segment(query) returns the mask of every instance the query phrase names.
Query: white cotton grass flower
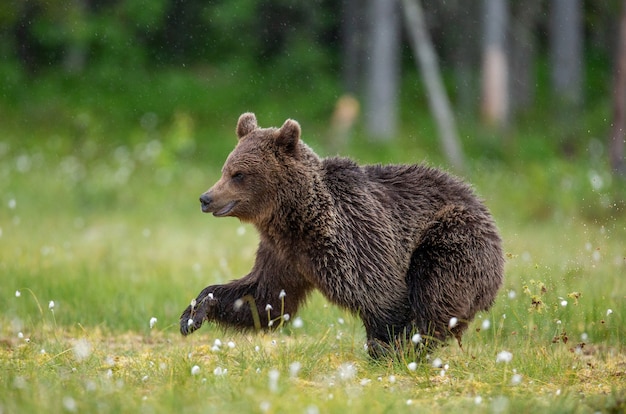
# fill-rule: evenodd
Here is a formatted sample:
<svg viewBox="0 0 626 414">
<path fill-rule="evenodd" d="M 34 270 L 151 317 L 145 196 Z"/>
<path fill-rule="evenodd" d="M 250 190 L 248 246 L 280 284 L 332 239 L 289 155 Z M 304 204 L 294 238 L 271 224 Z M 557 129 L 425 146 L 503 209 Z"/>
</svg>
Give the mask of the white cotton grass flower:
<svg viewBox="0 0 626 414">
<path fill-rule="evenodd" d="M 236 345 L 233 341 L 229 341 L 227 344 L 228 348 L 233 349 L 237 346 Z"/>
<path fill-rule="evenodd" d="M 303 320 L 299 317 L 297 317 L 293 320 L 292 325 L 293 327 L 298 329 L 303 327 Z"/>
<path fill-rule="evenodd" d="M 613 310 L 611 309 L 607 309 L 606 314 L 606 316 L 608 316 L 612 314 L 613 312 Z"/>
<path fill-rule="evenodd" d="M 62 401 L 65 409 L 66 410 L 70 412 L 76 412 L 77 410 L 77 404 L 73 397 L 67 396 L 65 396 Z"/>
<path fill-rule="evenodd" d="M 353 379 L 356 375 L 357 370 L 356 366 L 352 363 L 344 363 L 339 367 L 338 371 L 338 375 L 339 379 L 345 381 Z"/>
<path fill-rule="evenodd" d="M 55 306 L 55 302 L 52 300 L 50 300 L 48 306 L 49 309 L 52 310 L 53 310 Z"/>
<path fill-rule="evenodd" d="M 16 290 L 15 293 L 15 297 L 20 297 L 21 295 L 21 294 L 20 290 Z"/>
<path fill-rule="evenodd" d="M 522 381 L 522 377 L 520 374 L 516 373 L 512 376 L 511 380 L 511 384 L 514 385 L 519 385 Z"/>
<path fill-rule="evenodd" d="M 439 358 L 435 358 L 432 362 L 431 364 L 433 368 L 441 368 L 443 365 L 443 363 L 441 359 Z"/>
<path fill-rule="evenodd" d="M 189 318 L 187 322 L 187 325 L 188 327 L 193 325 L 194 323 L 193 319 L 191 318 Z"/>
<path fill-rule="evenodd" d="M 560 304 L 562 307 L 566 307 L 568 303 L 567 300 L 563 300 L 565 299 L 561 300 Z"/>
<path fill-rule="evenodd" d="M 410 362 L 407 366 L 407 368 L 411 371 L 416 371 L 418 364 L 415 362 Z"/>
<path fill-rule="evenodd" d="M 481 325 L 481 329 L 483 330 L 486 330 L 490 328 L 490 321 L 489 319 L 484 319 Z"/>
<path fill-rule="evenodd" d="M 195 375 L 194 376 L 199 374 L 201 370 L 199 366 L 198 365 L 194 365 L 191 369 L 191 375 Z"/>
<path fill-rule="evenodd" d="M 496 362 L 499 363 L 501 362 L 508 363 L 512 360 L 513 356 L 511 352 L 507 351 L 502 351 L 498 353 L 496 357 Z"/>
<path fill-rule="evenodd" d="M 286 297 L 286 293 L 284 289 L 282 289 L 279 294 L 279 299 L 282 299 Z"/>
<path fill-rule="evenodd" d="M 157 322 L 158 321 L 156 317 L 151 317 L 149 323 L 150 329 L 153 329 Z"/>
<path fill-rule="evenodd" d="M 458 318 L 454 317 L 451 317 L 449 321 L 449 328 L 451 329 L 457 326 L 458 322 Z"/>
<path fill-rule="evenodd" d="M 23 339 L 24 337 L 23 333 L 22 332 L 18 332 L 17 336 L 19 339 Z"/>
<path fill-rule="evenodd" d="M 265 311 L 269 311 L 273 310 L 273 307 L 269 304 L 267 304 L 265 308 Z"/>
<path fill-rule="evenodd" d="M 222 376 L 226 375 L 228 370 L 219 366 L 213 370 L 213 374 L 216 376 Z"/>
<path fill-rule="evenodd" d="M 73 346 L 73 353 L 75 358 L 78 362 L 82 361 L 86 359 L 91 355 L 92 351 L 92 345 L 88 340 L 84 339 L 80 339 L 75 342 Z"/>
<path fill-rule="evenodd" d="M 516 291 L 514 290 L 509 290 L 508 294 L 507 295 L 510 300 L 511 298 L 511 300 L 516 298 Z"/>
<path fill-rule="evenodd" d="M 481 396 L 477 395 L 474 399 L 474 403 L 477 405 L 480 405 L 482 402 L 483 401 Z"/>
<path fill-rule="evenodd" d="M 269 384 L 269 388 L 270 392 L 275 393 L 278 391 L 278 381 L 280 376 L 280 372 L 276 369 L 272 369 L 268 372 Z"/>
<path fill-rule="evenodd" d="M 411 341 L 416 345 L 422 341 L 422 338 L 420 334 L 419 333 L 415 333 L 412 337 Z"/>
<path fill-rule="evenodd" d="M 195 307 L 197 303 L 197 302 L 195 298 L 191 300 L 190 305 L 192 309 L 195 308 Z"/>
<path fill-rule="evenodd" d="M 302 365 L 300 362 L 296 361 L 294 362 L 293 362 L 289 365 L 290 377 L 292 378 L 296 378 L 298 375 L 302 367 Z"/>
</svg>

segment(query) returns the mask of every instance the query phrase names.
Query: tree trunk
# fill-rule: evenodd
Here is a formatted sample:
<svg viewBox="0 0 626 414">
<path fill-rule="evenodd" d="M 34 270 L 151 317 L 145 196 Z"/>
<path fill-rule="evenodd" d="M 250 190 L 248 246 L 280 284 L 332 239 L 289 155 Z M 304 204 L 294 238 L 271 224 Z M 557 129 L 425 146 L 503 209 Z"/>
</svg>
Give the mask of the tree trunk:
<svg viewBox="0 0 626 414">
<path fill-rule="evenodd" d="M 508 58 L 506 50 L 506 32 L 508 24 L 508 12 L 506 0 L 484 0 L 484 38 L 482 108 L 483 119 L 487 124 L 501 128 L 505 126 L 508 120 L 509 110 L 508 69 Z"/>
<path fill-rule="evenodd" d="M 513 2 L 512 7 L 510 50 L 510 92 L 510 111 L 513 115 L 517 110 L 525 110 L 533 105 L 535 93 L 535 74 L 536 40 L 535 36 L 537 23 L 541 12 L 541 0 L 527 0 L 523 2 Z"/>
<path fill-rule="evenodd" d="M 615 62 L 614 74 L 613 97 L 613 121 L 609 143 L 609 152 L 610 162 L 613 174 L 622 178 L 626 177 L 626 166 L 624 158 L 625 133 L 626 123 L 626 22 L 626 0 L 624 0 L 621 14 L 618 45 Z"/>
<path fill-rule="evenodd" d="M 550 11 L 550 49 L 551 79 L 553 90 L 560 104 L 569 107 L 579 106 L 582 102 L 582 43 L 583 37 L 582 14 L 582 0 L 552 0 L 552 7 Z"/>
<path fill-rule="evenodd" d="M 369 0 L 368 20 L 369 24 L 368 31 L 368 40 L 369 50 L 366 73 L 367 78 L 365 103 L 366 127 L 370 136 L 375 139 L 388 140 L 394 137 L 397 129 L 398 95 L 399 76 L 400 72 L 399 63 L 399 49 L 400 41 L 397 4 L 396 0 Z"/>
<path fill-rule="evenodd" d="M 418 68 L 422 74 L 428 93 L 429 103 L 437 124 L 443 151 L 451 165 L 458 170 L 464 169 L 464 163 L 462 151 L 456 128 L 455 120 L 440 74 L 437 60 L 429 34 L 426 28 L 421 5 L 419 0 L 402 0 L 405 21 L 412 47 L 417 58 Z"/>
<path fill-rule="evenodd" d="M 361 6 L 359 0 L 342 0 L 342 17 L 340 30 L 341 34 L 342 50 L 342 68 L 343 86 L 345 91 L 353 95 L 358 95 L 361 82 L 363 47 L 364 46 L 362 41 L 364 30 L 363 31 L 364 14 Z"/>
</svg>

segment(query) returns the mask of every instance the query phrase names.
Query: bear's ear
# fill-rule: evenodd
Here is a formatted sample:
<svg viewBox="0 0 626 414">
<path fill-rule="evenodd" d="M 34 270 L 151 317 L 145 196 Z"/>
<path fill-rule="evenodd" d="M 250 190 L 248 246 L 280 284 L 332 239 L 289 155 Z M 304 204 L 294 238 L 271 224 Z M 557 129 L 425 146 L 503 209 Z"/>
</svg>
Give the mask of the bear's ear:
<svg viewBox="0 0 626 414">
<path fill-rule="evenodd" d="M 247 135 L 258 128 L 256 117 L 254 113 L 247 112 L 241 115 L 238 120 L 236 131 L 239 140 L 240 139 Z"/>
<path fill-rule="evenodd" d="M 279 146 L 285 149 L 287 153 L 293 153 L 297 147 L 297 145 L 301 135 L 301 129 L 299 124 L 296 120 L 288 119 L 284 123 L 280 129 L 276 131 L 276 141 Z"/>
</svg>

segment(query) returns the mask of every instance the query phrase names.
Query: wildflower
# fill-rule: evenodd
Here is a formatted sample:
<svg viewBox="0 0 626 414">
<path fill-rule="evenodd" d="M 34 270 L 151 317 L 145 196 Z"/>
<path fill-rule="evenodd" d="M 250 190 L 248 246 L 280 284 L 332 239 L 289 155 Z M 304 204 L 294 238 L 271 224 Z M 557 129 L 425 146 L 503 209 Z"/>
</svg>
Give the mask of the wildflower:
<svg viewBox="0 0 626 414">
<path fill-rule="evenodd" d="M 191 375 L 198 375 L 200 372 L 200 367 L 198 365 L 194 365 L 191 369 Z"/>
<path fill-rule="evenodd" d="M 508 294 L 508 298 L 512 300 L 513 298 L 514 300 L 516 296 L 516 292 L 513 290 L 509 290 Z"/>
<path fill-rule="evenodd" d="M 439 358 L 435 358 L 432 362 L 432 366 L 435 368 L 440 368 L 443 364 L 442 360 Z"/>
<path fill-rule="evenodd" d="M 157 323 L 157 319 L 156 317 L 152 317 L 149 322 L 150 329 L 152 329 L 155 325 Z"/>
<path fill-rule="evenodd" d="M 289 365 L 290 375 L 291 378 L 295 378 L 297 377 L 299 372 L 301 369 L 302 365 L 300 362 L 296 361 Z"/>
<path fill-rule="evenodd" d="M 84 339 L 80 339 L 74 343 L 73 350 L 74 355 L 76 360 L 80 361 L 84 360 L 90 356 L 92 350 L 92 346 L 88 340 Z"/>
<path fill-rule="evenodd" d="M 349 380 L 355 377 L 357 371 L 356 366 L 352 363 L 345 363 L 340 366 L 338 370 L 339 378 L 342 380 Z"/>
<path fill-rule="evenodd" d="M 418 333 L 417 333 L 413 335 L 411 341 L 416 345 L 422 341 L 422 338 L 420 334 Z"/>
<path fill-rule="evenodd" d="M 53 310 L 55 306 L 55 302 L 52 300 L 50 301 L 49 302 L 48 306 L 50 310 Z"/>
<path fill-rule="evenodd" d="M 301 318 L 300 317 L 296 317 L 293 322 L 292 324 L 294 328 L 302 328 L 303 324 L 303 322 Z"/>
<path fill-rule="evenodd" d="M 213 372 L 215 376 L 221 376 L 226 375 L 227 371 L 228 370 L 221 367 L 220 368 L 219 366 L 215 368 Z"/>
<path fill-rule="evenodd" d="M 265 308 L 265 310 L 269 312 L 269 311 L 273 310 L 273 307 L 269 304 L 267 304 Z"/>
<path fill-rule="evenodd" d="M 481 325 L 481 329 L 485 330 L 489 329 L 490 325 L 490 321 L 489 319 L 485 319 L 482 323 Z"/>
<path fill-rule="evenodd" d="M 283 320 L 286 322 L 290 320 L 290 314 L 286 313 L 283 316 Z"/>
<path fill-rule="evenodd" d="M 271 369 L 268 374 L 269 380 L 269 386 L 270 392 L 275 393 L 278 391 L 278 380 L 280 376 L 280 375 L 279 371 L 275 369 Z"/>
<path fill-rule="evenodd" d="M 196 304 L 197 303 L 195 298 L 193 299 L 192 299 L 190 304 L 192 309 L 195 308 Z"/>
<path fill-rule="evenodd" d="M 394 383 L 396 382 L 396 378 L 395 375 L 390 375 L 388 379 L 390 383 Z"/>
<path fill-rule="evenodd" d="M 606 314 L 608 316 L 612 314 L 613 312 L 613 310 L 611 309 L 607 309 Z"/>
<path fill-rule="evenodd" d="M 451 317 L 449 321 L 449 328 L 451 329 L 458 325 L 458 318 L 454 317 Z"/>
<path fill-rule="evenodd" d="M 236 345 L 235 344 L 233 341 L 229 341 L 227 344 L 227 345 L 230 349 L 234 349 Z"/>
<path fill-rule="evenodd" d="M 214 298 L 214 297 L 213 293 L 210 293 L 207 295 L 208 299 L 213 300 Z"/>
<path fill-rule="evenodd" d="M 480 405 L 482 402 L 482 398 L 481 396 L 477 396 L 474 398 L 474 402 L 476 405 Z"/>
<path fill-rule="evenodd" d="M 519 385 L 522 381 L 522 377 L 521 375 L 516 373 L 516 374 L 513 375 L 511 379 L 511 384 L 514 385 Z"/>
<path fill-rule="evenodd" d="M 142 382 L 146 382 L 149 378 L 149 377 L 148 375 L 144 375 L 142 378 Z"/>
<path fill-rule="evenodd" d="M 567 300 L 561 300 L 560 304 L 562 307 L 566 307 L 568 303 Z"/>
<path fill-rule="evenodd" d="M 282 299 L 286 297 L 286 294 L 284 289 L 282 289 L 279 294 L 279 299 Z"/>
<path fill-rule="evenodd" d="M 71 397 L 67 396 L 63 398 L 63 405 L 66 410 L 70 412 L 76 412 L 77 410 L 77 406 L 76 401 Z"/>
<path fill-rule="evenodd" d="M 189 326 L 193 325 L 194 322 L 192 318 L 189 318 L 187 322 L 188 327 Z"/>
<path fill-rule="evenodd" d="M 340 324 L 344 324 L 344 322 L 345 322 L 343 318 L 338 318 L 338 323 Z"/>
<path fill-rule="evenodd" d="M 19 339 L 23 339 L 24 337 L 23 333 L 22 332 L 18 332 L 17 336 L 18 336 Z"/>
<path fill-rule="evenodd" d="M 417 368 L 417 364 L 416 362 L 412 362 L 408 364 L 407 367 L 410 371 L 415 371 Z"/>
<path fill-rule="evenodd" d="M 588 334 L 584 332 L 584 333 L 581 334 L 581 339 L 584 343 L 585 342 L 589 339 Z"/>
<path fill-rule="evenodd" d="M 19 297 L 21 296 L 21 292 L 18 290 L 16 290 L 15 293 L 15 297 Z"/>
<path fill-rule="evenodd" d="M 509 363 L 512 359 L 513 356 L 511 352 L 506 351 L 502 351 L 497 354 L 496 360 L 497 364 L 499 362 Z"/>
</svg>

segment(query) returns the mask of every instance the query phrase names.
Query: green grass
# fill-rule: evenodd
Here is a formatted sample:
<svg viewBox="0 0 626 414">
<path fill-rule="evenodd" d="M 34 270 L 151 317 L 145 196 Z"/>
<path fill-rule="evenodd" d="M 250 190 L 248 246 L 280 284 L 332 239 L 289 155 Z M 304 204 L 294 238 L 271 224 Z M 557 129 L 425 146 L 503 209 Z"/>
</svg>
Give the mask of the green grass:
<svg viewBox="0 0 626 414">
<path fill-rule="evenodd" d="M 279 125 L 287 115 L 301 120 L 306 141 L 325 155 L 327 123 L 335 96 L 327 86 L 318 100 L 290 91 L 265 97 L 247 91 L 267 88 L 247 86 L 233 91 L 234 79 L 198 73 L 191 77 L 168 73 L 111 83 L 107 77 L 81 80 L 45 79 L 26 85 L 16 82 L 0 105 L 4 114 L 0 154 L 0 414 L 18 412 L 302 412 L 622 412 L 626 407 L 626 249 L 625 187 L 611 178 L 599 150 L 581 152 L 572 160 L 558 159 L 555 127 L 533 128 L 550 122 L 532 117 L 505 141 L 480 128 L 460 122 L 471 167 L 464 173 L 492 210 L 503 235 L 507 256 L 506 281 L 491 312 L 480 314 L 463 338 L 463 349 L 452 342 L 410 370 L 411 355 L 373 362 L 364 349 L 365 335 L 359 320 L 314 295 L 299 314 L 304 326 L 259 335 L 238 333 L 208 325 L 187 339 L 178 335 L 178 315 L 204 286 L 244 276 L 251 268 L 258 240 L 253 228 L 233 220 L 201 215 L 196 197 L 217 179 L 221 163 L 235 142 L 233 129 L 239 111 L 257 110 L 261 125 Z M 427 109 L 405 107 L 403 134 L 393 145 L 368 143 L 359 130 L 344 152 L 363 162 L 442 162 Z M 582 142 L 603 134 L 600 112 L 590 114 L 584 123 L 594 126 Z M 510 362 L 497 362 L 501 351 L 511 352 Z M 212 349 L 217 338 L 223 346 Z"/>
<path fill-rule="evenodd" d="M 364 350 L 364 331 L 358 319 L 330 305 L 316 294 L 300 314 L 304 326 L 261 335 L 241 334 L 208 326 L 187 339 L 178 336 L 177 320 L 181 311 L 203 286 L 246 275 L 253 261 L 257 240 L 253 229 L 232 219 L 217 219 L 199 213 L 196 198 L 216 177 L 217 169 L 192 162 L 171 163 L 163 152 L 148 158 L 144 143 L 92 155 L 6 150 L 0 165 L 0 229 L 0 274 L 2 281 L 0 327 L 0 412 L 347 412 L 445 412 L 462 410 L 466 412 L 617 412 L 624 409 L 626 365 L 624 318 L 626 311 L 626 221 L 610 209 L 598 211 L 600 219 L 585 218 L 585 205 L 575 197 L 586 192 L 597 199 L 611 195 L 590 190 L 587 174 L 561 165 L 523 175 L 502 167 L 474 168 L 469 174 L 495 214 L 503 234 L 507 256 L 506 282 L 492 311 L 479 315 L 465 336 L 463 349 L 453 342 L 410 371 L 411 356 L 374 362 Z M 575 194 L 554 195 L 548 182 L 561 183 L 569 179 L 577 189 Z M 500 351 L 511 352 L 511 362 L 496 362 Z M 218 351 L 211 350 L 217 338 L 223 343 Z M 291 373 L 294 362 L 301 366 L 296 375 Z M 153 328 L 148 325 L 152 316 L 158 319 Z"/>
</svg>

